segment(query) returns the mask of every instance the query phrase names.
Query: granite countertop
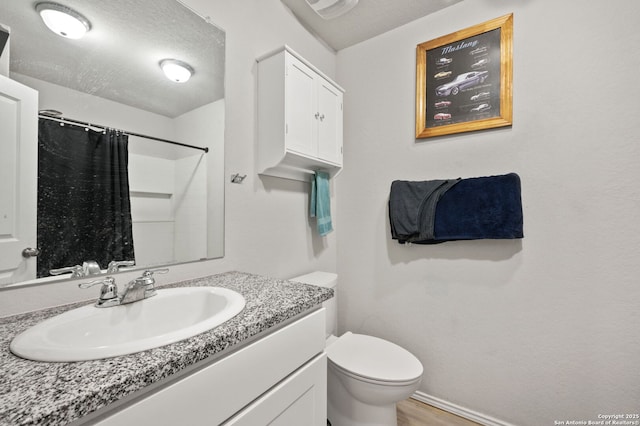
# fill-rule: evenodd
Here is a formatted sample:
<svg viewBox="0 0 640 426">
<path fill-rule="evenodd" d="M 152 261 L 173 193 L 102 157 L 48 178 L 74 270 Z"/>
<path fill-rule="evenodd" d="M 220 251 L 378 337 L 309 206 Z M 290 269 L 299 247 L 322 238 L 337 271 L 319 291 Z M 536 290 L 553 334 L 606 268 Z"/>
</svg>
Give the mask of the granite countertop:
<svg viewBox="0 0 640 426">
<path fill-rule="evenodd" d="M 314 307 L 333 296 L 334 290 L 238 272 L 228 272 L 207 277 L 175 283 L 162 287 L 215 286 L 228 288 L 239 292 L 246 298 L 246 307 L 236 317 L 211 330 L 188 339 L 161 347 L 133 354 L 100 360 L 63 363 L 51 363 L 30 361 L 17 357 L 10 352 L 9 345 L 14 336 L 45 319 L 89 303 L 82 302 L 4 318 L 0 318 L 0 425 L 62 425 L 78 419 L 224 350 L 240 344 L 247 339 Z"/>
</svg>

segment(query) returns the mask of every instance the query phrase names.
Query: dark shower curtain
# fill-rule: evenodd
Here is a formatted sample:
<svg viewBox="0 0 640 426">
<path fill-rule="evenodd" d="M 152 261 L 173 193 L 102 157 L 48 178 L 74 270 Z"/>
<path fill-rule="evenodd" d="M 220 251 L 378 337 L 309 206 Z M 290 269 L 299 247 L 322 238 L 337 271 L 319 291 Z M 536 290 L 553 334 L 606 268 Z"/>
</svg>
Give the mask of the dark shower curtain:
<svg viewBox="0 0 640 426">
<path fill-rule="evenodd" d="M 103 269 L 113 260 L 135 260 L 134 251 L 128 173 L 128 136 L 112 130 L 101 132 L 66 124 L 62 126 L 57 122 L 40 118 L 39 122 L 37 232 L 37 243 L 42 253 L 38 256 L 37 277 L 49 276 L 49 270 L 68 266 L 81 265 L 84 261 L 96 260 Z"/>
</svg>

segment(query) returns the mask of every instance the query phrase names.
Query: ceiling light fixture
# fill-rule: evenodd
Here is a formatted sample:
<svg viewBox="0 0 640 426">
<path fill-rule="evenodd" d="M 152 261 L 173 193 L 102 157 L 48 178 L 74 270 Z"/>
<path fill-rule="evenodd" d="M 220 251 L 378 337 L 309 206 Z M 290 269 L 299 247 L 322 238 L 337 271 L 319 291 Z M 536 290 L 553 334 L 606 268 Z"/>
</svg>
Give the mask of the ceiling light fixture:
<svg viewBox="0 0 640 426">
<path fill-rule="evenodd" d="M 65 6 L 51 2 L 36 3 L 36 9 L 47 27 L 55 33 L 61 36 L 72 39 L 80 39 L 87 32 L 91 29 L 91 24 L 86 18 L 74 10 Z"/>
<path fill-rule="evenodd" d="M 172 59 L 165 59 L 160 62 L 160 66 L 162 69 L 166 77 L 174 82 L 183 83 L 189 80 L 194 73 L 194 69 L 186 63 L 178 60 Z"/>
<path fill-rule="evenodd" d="M 333 19 L 346 13 L 356 6 L 359 0 L 305 0 L 309 5 L 318 15 L 324 19 Z"/>
</svg>

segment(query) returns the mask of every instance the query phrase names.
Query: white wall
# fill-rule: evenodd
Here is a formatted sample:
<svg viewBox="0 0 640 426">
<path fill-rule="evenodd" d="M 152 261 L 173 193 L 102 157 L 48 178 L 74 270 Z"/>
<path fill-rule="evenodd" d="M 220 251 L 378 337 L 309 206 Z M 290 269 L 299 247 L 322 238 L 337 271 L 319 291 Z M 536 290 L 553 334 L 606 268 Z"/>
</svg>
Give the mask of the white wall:
<svg viewBox="0 0 640 426">
<path fill-rule="evenodd" d="M 336 231 L 324 239 L 318 236 L 312 221 L 308 217 L 309 183 L 259 176 L 255 172 L 257 138 L 256 129 L 256 58 L 285 44 L 290 46 L 332 78 L 335 74 L 335 56 L 303 28 L 279 0 L 244 0 L 231 2 L 222 0 L 188 0 L 188 4 L 202 14 L 211 16 L 212 20 L 226 31 L 227 46 L 225 99 L 226 105 L 225 144 L 225 255 L 222 261 L 193 264 L 188 273 L 215 272 L 233 269 L 283 278 L 314 269 L 336 270 Z M 248 175 L 242 184 L 230 184 L 230 174 Z"/>
<path fill-rule="evenodd" d="M 224 253 L 224 247 L 219 242 L 224 240 L 224 192 L 225 182 L 224 159 L 225 107 L 225 101 L 222 99 L 191 111 L 175 119 L 177 133 L 180 139 L 194 145 L 208 147 L 209 151 L 197 164 L 202 167 L 198 167 L 197 174 L 204 174 L 205 180 L 192 180 L 199 188 L 201 183 L 206 182 L 203 189 L 207 192 L 200 198 L 208 204 L 203 206 L 207 229 L 206 234 L 191 225 L 186 225 L 206 239 L 200 242 L 207 251 L 197 257 L 191 256 L 190 259 L 210 257 L 221 257 Z M 193 238 L 200 239 L 190 232 L 188 240 Z M 180 243 L 185 243 L 195 247 L 183 239 Z M 178 249 L 184 253 L 184 246 Z M 182 235 L 183 229 L 177 235 Z M 198 195 L 192 192 L 193 197 Z"/>
<path fill-rule="evenodd" d="M 204 154 L 186 157 L 176 161 L 176 183 L 177 195 L 174 199 L 175 235 L 175 243 L 174 247 L 175 260 L 179 262 L 190 261 L 196 259 L 202 259 L 207 257 L 207 174 L 207 162 L 208 156 Z"/>
<path fill-rule="evenodd" d="M 173 213 L 173 201 L 181 191 L 176 189 L 176 161 L 168 159 L 129 153 L 129 182 L 132 222 L 132 227 L 136 264 L 141 265 L 147 265 L 151 266 L 169 263 L 174 261 L 174 241 L 175 217 Z"/>
<path fill-rule="evenodd" d="M 11 78 L 37 90 L 39 94 L 38 110 L 49 109 L 61 111 L 64 116 L 78 120 L 110 126 L 168 139 L 175 139 L 173 120 L 167 117 L 115 102 L 27 76 L 16 73 L 11 73 Z M 137 151 L 133 143 L 130 146 L 130 151 Z"/>
<path fill-rule="evenodd" d="M 555 420 L 598 420 L 598 414 L 638 413 L 640 397 L 640 260 L 640 184 L 638 124 L 640 85 L 635 84 L 640 58 L 634 47 L 640 40 L 640 4 L 631 0 L 615 2 L 469 0 L 338 53 L 337 81 L 345 87 L 345 169 L 337 179 L 340 226 L 338 235 L 339 317 L 340 327 L 393 340 L 418 356 L 426 369 L 420 391 L 515 425 L 553 425 Z M 414 139 L 415 45 L 511 12 L 514 16 L 514 127 L 420 141 Z M 433 246 L 402 246 L 391 240 L 387 214 L 389 186 L 394 179 L 421 180 L 499 174 L 512 171 L 521 175 L 525 230 L 524 240 L 450 242 Z"/>
<path fill-rule="evenodd" d="M 186 4 L 206 16 L 226 31 L 225 138 L 225 255 L 223 259 L 192 263 L 172 267 L 170 273 L 158 278 L 159 283 L 191 278 L 231 270 L 239 270 L 281 278 L 291 277 L 314 269 L 336 271 L 336 231 L 324 238 L 318 236 L 313 222 L 308 218 L 309 183 L 257 176 L 255 172 L 256 132 L 256 65 L 254 59 L 287 43 L 331 78 L 335 76 L 336 56 L 305 30 L 279 0 L 185 0 Z M 73 282 L 66 281 L 56 284 L 3 290 L 0 299 L 0 316 L 97 296 L 94 292 L 77 289 Z M 243 184 L 231 184 L 228 177 L 235 172 L 248 175 Z M 136 277 L 140 273 L 125 273 L 118 276 L 119 284 Z M 336 214 L 336 202 L 333 196 L 333 213 Z M 334 220 L 334 229 L 340 228 L 338 221 Z"/>
</svg>

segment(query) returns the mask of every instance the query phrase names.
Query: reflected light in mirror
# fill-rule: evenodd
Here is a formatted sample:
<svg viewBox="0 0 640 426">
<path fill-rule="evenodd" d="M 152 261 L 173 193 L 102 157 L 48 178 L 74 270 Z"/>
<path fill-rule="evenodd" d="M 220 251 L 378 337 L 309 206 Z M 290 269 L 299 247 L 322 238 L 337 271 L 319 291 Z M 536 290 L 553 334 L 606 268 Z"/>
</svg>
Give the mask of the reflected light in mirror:
<svg viewBox="0 0 640 426">
<path fill-rule="evenodd" d="M 74 39 L 80 39 L 90 30 L 91 26 L 88 20 L 74 10 L 62 5 L 55 3 L 46 2 L 37 4 L 36 8 L 45 24 L 51 31 L 63 37 Z"/>
<path fill-rule="evenodd" d="M 194 72 L 193 68 L 184 62 L 178 60 L 172 59 L 165 59 L 160 62 L 160 66 L 164 73 L 167 78 L 172 81 L 179 83 L 183 83 L 188 81 Z"/>
</svg>

